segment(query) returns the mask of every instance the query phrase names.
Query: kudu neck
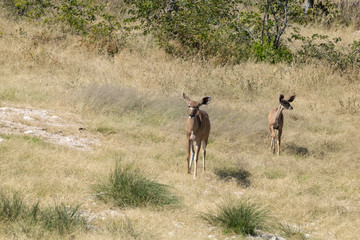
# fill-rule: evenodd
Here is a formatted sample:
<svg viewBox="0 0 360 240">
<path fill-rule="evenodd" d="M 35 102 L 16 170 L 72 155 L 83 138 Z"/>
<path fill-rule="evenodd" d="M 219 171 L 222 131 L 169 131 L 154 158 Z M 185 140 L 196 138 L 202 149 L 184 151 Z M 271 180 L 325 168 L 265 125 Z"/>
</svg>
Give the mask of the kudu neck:
<svg viewBox="0 0 360 240">
<path fill-rule="evenodd" d="M 201 122 L 200 113 L 197 113 L 191 120 L 191 131 L 197 131 L 201 126 Z"/>
<path fill-rule="evenodd" d="M 284 107 L 280 104 L 278 108 L 277 109 L 275 117 L 275 122 L 277 126 L 278 124 L 278 123 L 280 115 L 284 109 Z"/>
</svg>

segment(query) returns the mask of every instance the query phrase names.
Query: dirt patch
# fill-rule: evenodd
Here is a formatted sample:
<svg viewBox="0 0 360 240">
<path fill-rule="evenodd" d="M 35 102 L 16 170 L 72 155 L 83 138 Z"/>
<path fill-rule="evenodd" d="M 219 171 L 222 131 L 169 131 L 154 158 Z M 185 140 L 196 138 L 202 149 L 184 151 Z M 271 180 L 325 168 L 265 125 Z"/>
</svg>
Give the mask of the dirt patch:
<svg viewBox="0 0 360 240">
<path fill-rule="evenodd" d="M 86 151 L 91 150 L 97 146 L 101 146 L 101 142 L 84 129 L 86 128 L 79 122 L 71 122 L 70 120 L 62 118 L 46 110 L 22 109 L 18 108 L 2 107 L 0 110 L 0 134 L 17 134 L 30 135 L 41 138 L 43 140 L 51 143 Z"/>
</svg>

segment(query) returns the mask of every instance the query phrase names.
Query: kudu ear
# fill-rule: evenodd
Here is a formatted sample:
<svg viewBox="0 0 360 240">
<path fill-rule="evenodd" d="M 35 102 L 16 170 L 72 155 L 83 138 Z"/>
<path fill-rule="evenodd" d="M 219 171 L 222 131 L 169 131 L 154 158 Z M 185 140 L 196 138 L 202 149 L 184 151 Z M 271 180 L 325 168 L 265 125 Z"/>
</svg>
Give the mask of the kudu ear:
<svg viewBox="0 0 360 240">
<path fill-rule="evenodd" d="M 210 100 L 211 102 L 211 97 L 207 96 L 208 97 L 204 97 L 201 101 L 199 105 L 200 106 L 201 105 L 205 105 L 209 104 Z"/>
<path fill-rule="evenodd" d="M 291 102 L 295 99 L 296 95 L 292 95 L 291 97 L 288 97 L 290 98 L 286 101 Z"/>
<path fill-rule="evenodd" d="M 279 101 L 280 102 L 284 99 L 284 95 L 282 94 L 280 94 Z"/>
<path fill-rule="evenodd" d="M 189 97 L 186 96 L 184 92 L 183 94 L 183 97 L 185 101 L 186 101 L 189 106 L 190 106 L 190 105 L 191 99 L 190 101 Z"/>
</svg>

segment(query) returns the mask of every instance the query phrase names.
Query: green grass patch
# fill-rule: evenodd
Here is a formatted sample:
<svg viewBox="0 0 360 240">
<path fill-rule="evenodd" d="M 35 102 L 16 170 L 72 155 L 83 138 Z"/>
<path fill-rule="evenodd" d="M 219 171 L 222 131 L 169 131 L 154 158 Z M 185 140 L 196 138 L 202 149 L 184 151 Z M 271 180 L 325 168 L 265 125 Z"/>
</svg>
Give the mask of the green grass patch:
<svg viewBox="0 0 360 240">
<path fill-rule="evenodd" d="M 31 217 L 35 211 L 36 214 L 38 208 L 38 204 L 35 204 L 33 207 L 29 208 L 25 203 L 22 196 L 18 193 L 16 192 L 10 195 L 1 191 L 0 196 L 0 221 L 6 222 L 10 221 L 11 222 L 22 219 Z"/>
<path fill-rule="evenodd" d="M 264 174 L 267 179 L 282 179 L 286 177 L 287 176 L 286 172 L 283 171 L 279 169 L 271 168 L 267 168 L 269 169 L 266 169 Z"/>
<path fill-rule="evenodd" d="M 267 224 L 267 219 L 268 217 L 266 211 L 261 208 L 255 204 L 242 200 L 235 201 L 230 201 L 224 204 L 218 206 L 215 212 L 206 213 L 202 215 L 203 219 L 213 225 L 222 227 L 225 233 L 234 233 L 244 235 L 255 235 L 255 231 L 258 230 L 265 229 Z"/>
<path fill-rule="evenodd" d="M 86 230 L 88 224 L 86 219 L 82 217 L 79 211 L 79 205 L 74 207 L 63 204 L 41 208 L 39 201 L 33 204 L 29 204 L 24 201 L 24 197 L 19 192 L 10 193 L 0 192 L 0 224 L 3 223 L 9 227 L 16 228 L 15 225 L 21 225 L 21 230 L 24 234 L 28 233 L 29 229 L 40 228 L 42 233 L 46 232 L 57 233 L 62 236 L 72 233 L 77 230 Z"/>
<path fill-rule="evenodd" d="M 6 88 L 1 92 L 0 93 L 0 99 L 6 101 L 14 101 L 18 100 L 18 93 L 17 89 L 13 88 Z"/>
<path fill-rule="evenodd" d="M 77 229 L 83 229 L 87 227 L 87 222 L 85 218 L 80 215 L 79 208 L 80 206 L 78 205 L 74 207 L 70 206 L 66 206 L 65 204 L 60 204 L 47 208 L 41 211 L 41 215 L 40 219 L 42 223 L 44 228 L 49 231 L 56 231 L 62 235 L 73 232 Z"/>
<path fill-rule="evenodd" d="M 137 225 L 132 222 L 128 217 L 124 217 L 126 218 L 116 219 L 109 219 L 106 223 L 106 230 L 110 233 L 112 237 L 122 239 L 146 239 L 153 238 L 149 236 L 147 237 L 143 236 L 144 234 L 142 230 L 138 229 Z"/>
<path fill-rule="evenodd" d="M 288 225 L 289 224 L 282 225 L 284 224 L 280 224 L 280 230 L 282 234 L 282 236 L 286 238 L 286 239 L 297 240 L 304 240 L 308 239 L 304 233 L 298 228 L 294 228 Z"/>
<path fill-rule="evenodd" d="M 158 206 L 163 206 L 176 203 L 178 201 L 177 197 L 171 194 L 167 185 L 161 184 L 144 176 L 138 169 L 134 169 L 132 165 L 127 165 L 123 168 L 118 164 L 116 164 L 115 169 L 110 174 L 106 181 L 96 184 L 93 188 L 98 199 L 107 203 L 111 203 L 120 207 L 135 207 Z"/>
</svg>

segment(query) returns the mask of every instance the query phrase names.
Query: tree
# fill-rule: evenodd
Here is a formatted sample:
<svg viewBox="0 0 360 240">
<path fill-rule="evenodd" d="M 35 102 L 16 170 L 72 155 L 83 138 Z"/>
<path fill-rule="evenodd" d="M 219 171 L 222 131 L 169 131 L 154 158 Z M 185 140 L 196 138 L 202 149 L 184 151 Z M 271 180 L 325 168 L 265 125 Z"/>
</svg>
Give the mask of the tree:
<svg viewBox="0 0 360 240">
<path fill-rule="evenodd" d="M 305 4 L 304 2 L 303 7 L 305 13 L 308 13 L 308 10 L 313 8 L 314 6 L 314 0 L 305 0 Z"/>
</svg>

